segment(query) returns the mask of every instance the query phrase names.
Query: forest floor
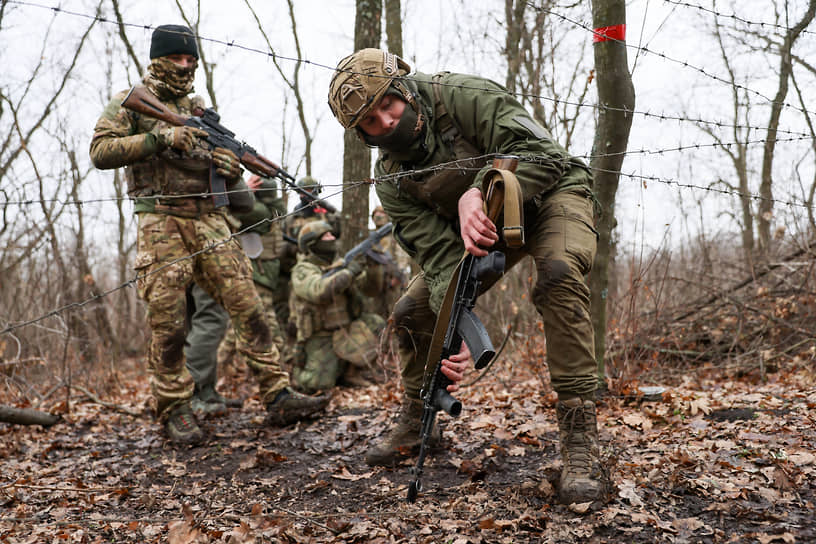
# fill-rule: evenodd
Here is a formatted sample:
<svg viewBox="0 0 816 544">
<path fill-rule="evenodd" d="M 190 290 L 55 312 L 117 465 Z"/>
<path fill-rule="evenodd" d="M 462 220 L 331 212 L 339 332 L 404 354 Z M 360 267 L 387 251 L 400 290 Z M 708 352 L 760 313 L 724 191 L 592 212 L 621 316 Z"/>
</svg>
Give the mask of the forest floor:
<svg viewBox="0 0 816 544">
<path fill-rule="evenodd" d="M 667 390 L 653 402 L 636 395 L 605 395 L 599 402 L 598 415 L 604 462 L 613 484 L 603 503 L 561 506 L 556 499 L 560 467 L 553 395 L 543 373 L 524 361 L 524 353 L 505 353 L 489 375 L 458 394 L 466 408 L 457 420 L 440 414 L 445 447 L 427 459 L 422 490 L 415 504 L 405 502 L 412 461 L 392 469 L 368 467 L 363 460 L 366 449 L 385 430 L 399 401 L 397 384 L 336 389 L 327 413 L 319 419 L 283 429 L 265 427 L 254 387 L 240 371 L 224 378 L 219 387 L 224 394 L 244 399 L 243 406 L 203 423 L 209 440 L 197 448 L 170 445 L 149 415 L 147 379 L 138 362 L 120 372 L 103 399 L 80 393 L 50 409 L 64 414 L 60 423 L 48 428 L 0 423 L 0 543 L 112 542 L 229 543 L 269 542 L 570 543 L 785 543 L 816 542 L 816 382 L 812 365 L 793 365 L 761 378 L 752 372 L 731 376 L 711 367 L 655 375 Z"/>
</svg>

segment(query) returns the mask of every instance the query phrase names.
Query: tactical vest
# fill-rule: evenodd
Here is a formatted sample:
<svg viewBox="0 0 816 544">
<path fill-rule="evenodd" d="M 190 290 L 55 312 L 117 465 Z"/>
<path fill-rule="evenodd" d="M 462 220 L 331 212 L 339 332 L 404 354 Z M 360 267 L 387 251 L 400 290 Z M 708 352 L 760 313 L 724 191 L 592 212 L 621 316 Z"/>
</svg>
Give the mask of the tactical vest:
<svg viewBox="0 0 816 544">
<path fill-rule="evenodd" d="M 441 137 L 442 144 L 434 152 L 431 164 L 449 163 L 456 160 L 456 165 L 451 165 L 422 174 L 415 174 L 409 177 L 400 177 L 399 188 L 425 203 L 439 215 L 452 220 L 458 218 L 458 200 L 467 189 L 472 185 L 477 174 L 481 168 L 490 162 L 490 157 L 482 157 L 483 153 L 461 135 L 461 131 L 445 107 L 441 94 L 439 83 L 449 72 L 443 72 L 434 75 L 430 84 L 432 88 L 434 100 L 433 109 L 433 127 L 428 127 Z M 383 165 L 387 172 L 398 172 L 402 167 L 394 161 L 385 160 Z"/>
<path fill-rule="evenodd" d="M 321 332 L 330 332 L 348 325 L 353 320 L 352 313 L 353 309 L 351 303 L 354 299 L 351 292 L 353 286 L 345 291 L 333 296 L 331 300 L 323 304 L 314 303 L 296 295 L 294 289 L 290 294 L 289 306 L 291 319 L 297 327 L 297 342 L 304 342 L 314 335 Z M 331 266 L 320 266 L 322 273 L 333 267 Z M 300 254 L 299 261 L 305 258 Z"/>
<path fill-rule="evenodd" d="M 129 196 L 134 197 L 157 195 L 184 195 L 205 193 L 209 191 L 209 179 L 210 157 L 208 151 L 197 145 L 190 153 L 183 153 L 172 148 L 168 148 L 147 159 L 124 167 Z M 155 128 L 158 120 L 133 112 L 128 112 L 135 127 L 133 134 L 141 134 L 149 132 Z M 176 113 L 186 116 L 191 115 L 191 106 L 192 100 L 188 97 L 183 97 L 174 102 L 164 102 L 167 107 Z M 182 199 L 167 199 L 162 203 L 167 206 L 182 205 Z"/>
</svg>

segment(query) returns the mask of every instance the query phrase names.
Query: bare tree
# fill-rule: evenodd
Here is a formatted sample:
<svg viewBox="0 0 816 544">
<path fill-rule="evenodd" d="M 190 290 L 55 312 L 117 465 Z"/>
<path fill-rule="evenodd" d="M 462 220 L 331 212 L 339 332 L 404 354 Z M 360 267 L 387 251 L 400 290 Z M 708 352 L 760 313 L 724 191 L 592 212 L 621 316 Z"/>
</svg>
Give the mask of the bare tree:
<svg viewBox="0 0 816 544">
<path fill-rule="evenodd" d="M 506 35 L 503 53 L 507 61 L 507 72 L 504 84 L 523 104 L 531 109 L 535 119 L 548 129 L 560 143 L 570 148 L 575 132 L 582 120 L 587 119 L 589 110 L 582 106 L 591 88 L 591 68 L 585 64 L 585 30 L 573 25 L 565 26 L 562 19 L 552 16 L 550 8 L 555 6 L 555 2 L 547 2 L 528 11 L 530 3 L 524 0 L 505 0 Z M 559 11 L 582 11 L 584 7 L 578 4 L 571 6 L 558 6 Z"/>
<path fill-rule="evenodd" d="M 303 160 L 305 164 L 305 175 L 312 175 L 312 157 L 311 153 L 313 141 L 312 130 L 306 117 L 305 104 L 301 88 L 300 77 L 302 52 L 299 37 L 296 17 L 294 11 L 294 4 L 293 0 L 287 0 L 288 12 L 290 21 L 292 38 L 294 42 L 297 58 L 291 75 L 284 71 L 270 42 L 268 34 L 249 0 L 245 0 L 247 6 L 252 14 L 271 54 L 273 64 L 294 97 L 299 122 L 304 139 L 304 147 Z"/>
<path fill-rule="evenodd" d="M 788 29 L 784 36 L 783 42 L 779 48 L 779 74 L 778 87 L 771 106 L 771 112 L 768 124 L 768 133 L 764 148 L 760 188 L 759 188 L 760 199 L 757 222 L 760 247 L 764 254 L 768 253 L 771 240 L 771 223 L 773 208 L 772 168 L 778 128 L 781 114 L 788 91 L 788 86 L 793 68 L 793 62 L 792 51 L 794 44 L 816 15 L 816 0 L 809 0 L 808 8 L 801 20 L 792 27 Z M 788 3 L 784 2 L 784 8 L 787 22 Z"/>
<path fill-rule="evenodd" d="M 402 23 L 401 10 L 401 4 L 400 0 L 385 0 L 384 4 L 386 28 L 386 39 L 388 51 L 395 54 L 401 58 L 403 55 Z"/>
<path fill-rule="evenodd" d="M 594 49 L 599 108 L 591 164 L 594 174 L 594 190 L 600 206 L 600 214 L 596 224 L 599 234 L 598 248 L 590 278 L 591 312 L 595 334 L 595 352 L 601 386 L 605 386 L 605 366 L 604 362 L 609 264 L 612 247 L 612 233 L 616 225 L 615 204 L 620 169 L 625 157 L 635 102 L 635 94 L 628 66 L 626 44 L 622 39 L 595 41 Z M 592 4 L 593 28 L 615 27 L 626 23 L 625 0 L 594 0 Z"/>
<path fill-rule="evenodd" d="M 358 139 L 355 129 L 347 129 L 344 134 L 343 182 L 344 186 L 342 214 L 342 240 L 343 250 L 347 251 L 366 236 L 368 231 L 369 203 L 369 185 L 358 183 L 371 177 L 371 151 Z M 370 47 L 379 47 L 381 38 L 381 26 L 382 0 L 356 0 L 356 9 L 354 47 L 355 51 Z"/>
</svg>

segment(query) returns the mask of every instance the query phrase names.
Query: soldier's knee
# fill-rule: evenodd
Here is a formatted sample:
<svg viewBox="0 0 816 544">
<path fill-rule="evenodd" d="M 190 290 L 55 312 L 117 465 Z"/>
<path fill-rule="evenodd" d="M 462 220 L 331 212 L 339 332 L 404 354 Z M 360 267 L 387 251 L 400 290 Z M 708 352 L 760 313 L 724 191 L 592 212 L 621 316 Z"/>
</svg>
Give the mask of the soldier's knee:
<svg viewBox="0 0 816 544">
<path fill-rule="evenodd" d="M 398 330 L 402 329 L 411 325 L 414 312 L 416 308 L 416 303 L 414 299 L 404 294 L 397 302 L 394 307 L 392 314 L 395 328 Z"/>
<path fill-rule="evenodd" d="M 536 259 L 537 280 L 532 292 L 532 300 L 535 305 L 545 304 L 551 291 L 565 280 L 570 275 L 570 266 L 564 261 L 556 259 Z"/>
<path fill-rule="evenodd" d="M 176 327 L 168 335 L 163 337 L 161 341 L 161 363 L 166 368 L 170 368 L 174 367 L 176 362 L 182 360 L 186 336 L 184 327 Z"/>
<path fill-rule="evenodd" d="M 263 312 L 258 311 L 254 311 L 247 320 L 247 325 L 251 343 L 252 343 L 255 348 L 261 348 L 272 343 L 272 336 L 270 328 Z"/>
</svg>

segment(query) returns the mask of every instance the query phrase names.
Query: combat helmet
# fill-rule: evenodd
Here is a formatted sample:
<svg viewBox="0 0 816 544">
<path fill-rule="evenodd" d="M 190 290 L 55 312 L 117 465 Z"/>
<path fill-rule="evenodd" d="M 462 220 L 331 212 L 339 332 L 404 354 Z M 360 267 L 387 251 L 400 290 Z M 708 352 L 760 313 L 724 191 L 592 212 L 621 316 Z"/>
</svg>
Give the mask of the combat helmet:
<svg viewBox="0 0 816 544">
<path fill-rule="evenodd" d="M 305 176 L 301 178 L 296 182 L 297 186 L 310 192 L 315 196 L 319 195 L 322 191 L 322 187 L 320 183 L 314 178 L 310 176 Z"/>
<path fill-rule="evenodd" d="M 313 244 L 320 240 L 321 236 L 327 232 L 332 231 L 332 227 L 325 221 L 310 221 L 301 227 L 298 234 L 298 247 L 301 252 L 305 253 L 309 251 Z"/>
<path fill-rule="evenodd" d="M 328 103 L 334 115 L 345 128 L 355 128 L 382 96 L 392 88 L 416 111 L 420 111 L 414 94 L 402 79 L 411 69 L 409 65 L 395 54 L 375 48 L 366 48 L 347 56 L 338 63 L 330 84 Z"/>
</svg>

